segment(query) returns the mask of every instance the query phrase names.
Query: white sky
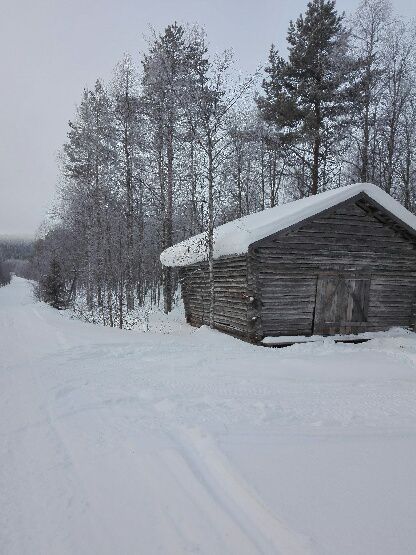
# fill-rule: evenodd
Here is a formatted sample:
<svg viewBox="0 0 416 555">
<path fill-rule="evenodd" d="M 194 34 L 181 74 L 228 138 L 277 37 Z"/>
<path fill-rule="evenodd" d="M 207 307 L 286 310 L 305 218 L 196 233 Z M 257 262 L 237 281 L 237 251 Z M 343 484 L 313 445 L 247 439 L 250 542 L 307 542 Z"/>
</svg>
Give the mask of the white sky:
<svg viewBox="0 0 416 555">
<path fill-rule="evenodd" d="M 271 42 L 284 49 L 288 23 L 306 9 L 306 0 L 100 0 L 0 0 L 0 234 L 33 235 L 43 219 L 53 199 L 58 177 L 56 155 L 66 137 L 67 123 L 73 116 L 75 107 L 85 86 L 92 86 L 97 77 L 108 79 L 113 68 L 124 52 L 129 52 L 137 59 L 145 47 L 144 35 L 149 34 L 149 25 L 161 30 L 172 21 L 198 23 L 205 26 L 213 52 L 232 47 L 235 53 L 238 67 L 248 74 L 265 63 Z M 416 17 L 416 2 L 412 0 L 395 0 L 394 5 L 398 13 L 410 17 Z M 340 11 L 352 12 L 358 4 L 358 0 L 338 0 L 337 5 Z"/>
</svg>

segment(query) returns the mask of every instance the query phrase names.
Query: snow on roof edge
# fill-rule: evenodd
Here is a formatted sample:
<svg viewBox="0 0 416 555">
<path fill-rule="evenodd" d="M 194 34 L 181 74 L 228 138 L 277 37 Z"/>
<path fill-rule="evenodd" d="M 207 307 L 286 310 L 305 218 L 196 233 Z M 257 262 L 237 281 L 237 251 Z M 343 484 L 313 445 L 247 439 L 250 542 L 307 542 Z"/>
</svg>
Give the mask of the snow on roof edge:
<svg viewBox="0 0 416 555">
<path fill-rule="evenodd" d="M 411 228 L 416 232 L 416 217 L 403 206 L 380 188 L 370 183 L 357 183 L 328 191 L 261 211 L 224 224 L 214 229 L 214 259 L 223 256 L 246 254 L 250 245 L 273 234 L 283 230 L 304 220 L 360 194 L 364 193 Z M 200 233 L 163 251 L 160 256 L 161 263 L 166 266 L 180 267 L 189 265 L 207 260 L 207 248 L 206 233 Z"/>
</svg>

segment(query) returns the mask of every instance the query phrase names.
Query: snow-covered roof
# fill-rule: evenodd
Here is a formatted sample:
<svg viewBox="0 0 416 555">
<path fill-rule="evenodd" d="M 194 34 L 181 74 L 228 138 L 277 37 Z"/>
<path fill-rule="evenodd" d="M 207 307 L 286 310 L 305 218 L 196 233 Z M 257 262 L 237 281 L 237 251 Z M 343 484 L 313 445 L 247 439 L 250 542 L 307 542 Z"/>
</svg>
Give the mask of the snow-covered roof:
<svg viewBox="0 0 416 555">
<path fill-rule="evenodd" d="M 308 197 L 271 208 L 237 219 L 215 228 L 214 233 L 214 258 L 230 255 L 237 255 L 247 253 L 250 245 L 273 234 L 285 229 L 321 212 L 358 195 L 364 193 L 416 232 L 416 216 L 411 213 L 384 191 L 375 185 L 366 183 L 359 183 L 327 191 L 323 193 Z M 185 266 L 207 260 L 206 234 L 202 233 L 177 244 L 163 251 L 160 257 L 162 264 L 166 266 Z"/>
</svg>

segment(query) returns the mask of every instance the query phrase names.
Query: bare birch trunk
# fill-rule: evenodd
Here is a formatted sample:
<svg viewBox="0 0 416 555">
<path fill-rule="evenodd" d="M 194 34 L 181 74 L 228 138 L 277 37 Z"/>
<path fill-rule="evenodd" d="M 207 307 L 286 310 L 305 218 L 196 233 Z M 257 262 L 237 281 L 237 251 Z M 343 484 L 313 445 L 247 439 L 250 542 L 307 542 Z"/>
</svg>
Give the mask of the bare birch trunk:
<svg viewBox="0 0 416 555">
<path fill-rule="evenodd" d="M 213 151 L 212 142 L 210 138 L 208 141 L 208 208 L 208 234 L 207 238 L 208 246 L 208 258 L 209 280 L 209 324 L 212 329 L 214 326 L 215 292 L 214 283 L 214 205 L 213 201 L 214 183 Z"/>
<path fill-rule="evenodd" d="M 167 154 L 167 172 L 166 201 L 164 217 L 164 248 L 170 247 L 173 243 L 172 223 L 173 215 L 173 162 L 174 158 L 173 143 L 173 128 L 170 123 L 167 134 L 166 156 Z M 172 289 L 172 268 L 165 266 L 163 270 L 164 276 L 163 282 L 164 284 L 164 311 L 167 315 L 172 309 L 173 292 Z"/>
</svg>

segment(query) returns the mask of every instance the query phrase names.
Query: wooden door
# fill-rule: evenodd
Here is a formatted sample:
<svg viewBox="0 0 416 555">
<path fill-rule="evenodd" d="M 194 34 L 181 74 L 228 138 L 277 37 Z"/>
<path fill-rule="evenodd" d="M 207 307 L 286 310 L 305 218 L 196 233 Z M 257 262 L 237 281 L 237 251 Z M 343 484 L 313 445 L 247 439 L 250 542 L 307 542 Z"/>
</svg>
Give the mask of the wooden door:
<svg viewBox="0 0 416 555">
<path fill-rule="evenodd" d="M 365 331 L 367 319 L 370 283 L 370 277 L 362 276 L 343 274 L 318 275 L 313 334 L 325 335 L 359 333 Z"/>
</svg>

